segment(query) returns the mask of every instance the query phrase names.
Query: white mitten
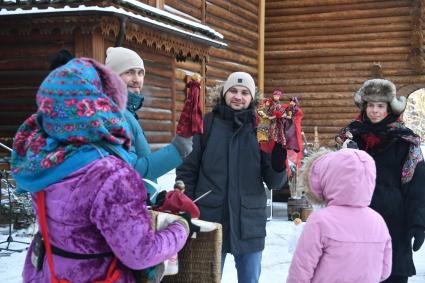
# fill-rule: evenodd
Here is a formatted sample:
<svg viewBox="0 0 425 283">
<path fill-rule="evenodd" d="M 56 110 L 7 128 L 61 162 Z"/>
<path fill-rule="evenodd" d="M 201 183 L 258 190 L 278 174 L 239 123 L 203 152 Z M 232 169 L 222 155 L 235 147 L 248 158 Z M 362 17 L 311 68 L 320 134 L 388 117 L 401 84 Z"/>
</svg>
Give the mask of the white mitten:
<svg viewBox="0 0 425 283">
<path fill-rule="evenodd" d="M 156 230 L 159 231 L 167 227 L 172 223 L 177 221 L 178 222 L 184 226 L 187 233 L 188 235 L 190 230 L 187 221 L 183 218 L 177 215 L 161 212 L 157 212 L 156 223 Z"/>
</svg>

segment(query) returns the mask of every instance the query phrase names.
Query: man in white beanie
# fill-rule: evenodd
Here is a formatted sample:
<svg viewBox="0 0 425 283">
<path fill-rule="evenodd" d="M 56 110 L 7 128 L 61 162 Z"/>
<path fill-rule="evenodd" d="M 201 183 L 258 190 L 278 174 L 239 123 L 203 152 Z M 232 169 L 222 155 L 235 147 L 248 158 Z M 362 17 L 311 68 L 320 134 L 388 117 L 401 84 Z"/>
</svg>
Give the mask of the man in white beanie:
<svg viewBox="0 0 425 283">
<path fill-rule="evenodd" d="M 193 141 L 193 150 L 177 170 L 177 180 L 182 180 L 185 184 L 185 194 L 194 199 L 208 193 L 196 203 L 201 211 L 200 219 L 215 222 L 221 223 L 223 228 L 222 251 L 222 268 L 228 252 L 234 256 L 238 275 L 238 282 L 245 283 L 257 283 L 261 272 L 261 258 L 265 243 L 266 229 L 266 196 L 263 180 L 269 189 L 281 189 L 288 179 L 285 168 L 286 150 L 279 146 L 270 154 L 261 151 L 256 137 L 254 100 L 255 96 L 255 82 L 249 74 L 244 72 L 236 72 L 229 75 L 225 83 L 220 96 L 220 100 L 211 113 L 206 114 L 204 121 L 204 133 L 200 135 L 195 135 Z"/>
<path fill-rule="evenodd" d="M 192 142 L 191 138 L 186 138 L 176 135 L 171 144 L 160 149 L 152 153 L 143 131 L 141 127 L 136 113 L 142 106 L 144 98 L 142 91 L 145 74 L 145 69 L 143 60 L 135 51 L 121 47 L 109 47 L 106 52 L 106 58 L 105 65 L 117 73 L 126 84 L 128 89 L 128 96 L 127 109 L 124 114 L 127 121 L 130 126 L 132 147 L 129 151 L 133 158 L 132 164 L 142 177 L 156 182 L 156 179 L 181 164 L 183 159 L 189 154 L 192 149 Z M 155 190 L 151 185 L 145 182 L 149 194 L 153 195 Z M 151 201 L 155 201 L 154 197 Z"/>
</svg>

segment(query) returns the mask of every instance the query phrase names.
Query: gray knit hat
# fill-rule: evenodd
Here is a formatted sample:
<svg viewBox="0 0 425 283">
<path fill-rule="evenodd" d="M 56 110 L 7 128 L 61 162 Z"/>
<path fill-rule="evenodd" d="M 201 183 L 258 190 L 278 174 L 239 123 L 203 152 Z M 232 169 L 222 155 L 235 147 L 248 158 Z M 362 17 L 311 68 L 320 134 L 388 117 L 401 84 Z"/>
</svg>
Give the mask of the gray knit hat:
<svg viewBox="0 0 425 283">
<path fill-rule="evenodd" d="M 134 51 L 126 48 L 120 47 L 109 47 L 106 52 L 106 56 L 105 65 L 110 68 L 119 75 L 131 69 L 135 68 L 139 68 L 143 70 L 143 75 L 145 75 L 144 63 L 141 57 Z"/>
<path fill-rule="evenodd" d="M 396 87 L 391 81 L 383 79 L 372 79 L 366 81 L 363 85 L 354 95 L 354 100 L 356 105 L 362 110 L 363 110 L 367 102 L 384 102 L 388 103 L 391 109 L 394 114 L 399 115 L 403 112 L 406 106 L 406 97 L 402 96 L 396 97 Z"/>
<path fill-rule="evenodd" d="M 241 86 L 245 87 L 249 90 L 251 95 L 254 100 L 255 98 L 255 84 L 254 80 L 251 75 L 245 72 L 234 72 L 229 75 L 224 85 L 223 90 L 223 96 L 231 87 L 236 86 Z"/>
</svg>

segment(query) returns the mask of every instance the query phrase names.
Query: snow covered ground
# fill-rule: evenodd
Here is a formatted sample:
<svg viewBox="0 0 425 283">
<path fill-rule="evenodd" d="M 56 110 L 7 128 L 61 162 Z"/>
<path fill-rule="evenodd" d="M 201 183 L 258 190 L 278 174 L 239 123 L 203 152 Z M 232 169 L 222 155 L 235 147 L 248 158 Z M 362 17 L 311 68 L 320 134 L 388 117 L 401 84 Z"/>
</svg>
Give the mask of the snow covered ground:
<svg viewBox="0 0 425 283">
<path fill-rule="evenodd" d="M 286 204 L 273 202 L 273 219 L 267 223 L 267 228 L 266 247 L 263 253 L 262 270 L 260 281 L 262 283 L 276 282 L 277 283 L 286 281 L 287 274 L 290 264 L 292 255 L 288 252 L 288 247 L 291 241 L 291 237 L 294 231 L 294 223 L 287 221 L 286 210 Z M 21 274 L 26 252 L 6 254 L 4 251 L 0 251 L 0 283 L 17 283 L 22 282 Z M 417 275 L 409 279 L 409 283 L 421 283 L 425 282 L 425 247 L 413 255 L 417 271 Z M 229 255 L 226 259 L 222 279 L 222 283 L 233 283 L 237 282 L 237 276 L 234 264 L 233 257 Z M 174 182 L 174 176 L 172 172 L 159 180 L 161 185 L 164 189 L 171 189 Z M 22 230 L 13 239 L 29 242 L 31 239 L 22 235 Z M 6 240 L 8 231 L 0 230 L 0 241 Z M 10 248 L 25 248 L 25 245 L 12 243 Z M 5 247 L 5 244 L 0 244 L 0 247 Z"/>
</svg>

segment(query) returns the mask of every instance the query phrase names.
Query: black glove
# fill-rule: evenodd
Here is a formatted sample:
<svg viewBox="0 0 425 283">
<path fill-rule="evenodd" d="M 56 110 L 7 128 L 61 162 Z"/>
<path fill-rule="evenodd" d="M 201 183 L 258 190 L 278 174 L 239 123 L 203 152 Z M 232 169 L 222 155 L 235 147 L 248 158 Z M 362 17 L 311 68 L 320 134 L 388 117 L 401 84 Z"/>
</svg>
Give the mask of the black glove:
<svg viewBox="0 0 425 283">
<path fill-rule="evenodd" d="M 193 233 L 197 233 L 200 232 L 200 227 L 196 225 L 191 222 L 191 218 L 192 218 L 190 213 L 188 212 L 182 212 L 178 214 L 178 215 L 186 220 L 189 225 L 189 230 L 190 228 L 189 234 L 189 238 L 191 238 L 193 234 Z"/>
<path fill-rule="evenodd" d="M 285 163 L 287 156 L 287 151 L 281 144 L 275 143 L 271 156 L 271 162 L 273 170 L 277 171 L 275 172 L 280 172 L 284 171 L 286 167 Z"/>
<path fill-rule="evenodd" d="M 408 239 L 411 241 L 414 237 L 413 247 L 413 251 L 415 251 L 415 252 L 419 250 L 424 242 L 425 238 L 425 233 L 424 228 L 423 228 L 419 226 L 414 226 L 408 230 Z"/>
<path fill-rule="evenodd" d="M 156 201 L 155 205 L 153 205 L 153 209 L 158 208 L 162 206 L 166 198 L 167 191 L 164 190 L 162 191 L 157 194 Z"/>
</svg>

